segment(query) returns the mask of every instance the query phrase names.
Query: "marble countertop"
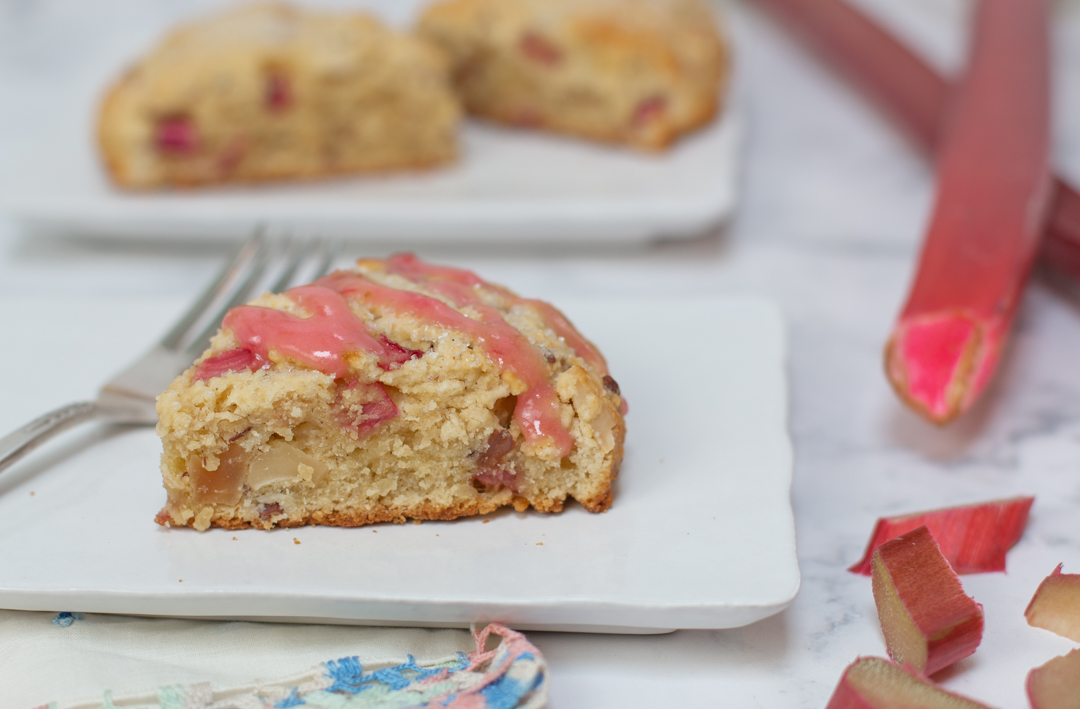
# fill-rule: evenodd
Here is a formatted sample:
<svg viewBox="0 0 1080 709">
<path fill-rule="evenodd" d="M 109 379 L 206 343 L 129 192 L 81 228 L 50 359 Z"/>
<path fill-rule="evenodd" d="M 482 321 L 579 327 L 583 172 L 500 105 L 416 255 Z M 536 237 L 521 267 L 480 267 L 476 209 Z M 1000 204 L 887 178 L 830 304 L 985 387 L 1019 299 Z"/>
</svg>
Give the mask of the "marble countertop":
<svg viewBox="0 0 1080 709">
<path fill-rule="evenodd" d="M 796 454 L 793 496 L 803 587 L 789 610 L 750 627 L 723 631 L 685 631 L 649 637 L 531 633 L 552 667 L 552 707 L 714 706 L 796 708 L 824 707 L 843 668 L 858 656 L 885 654 L 868 579 L 844 571 L 860 557 L 877 516 L 1021 494 L 1036 496 L 1027 532 L 1008 557 L 1008 573 L 964 576 L 964 588 L 985 606 L 986 633 L 979 651 L 939 677 L 946 687 L 1004 709 L 1026 707 L 1022 682 L 1029 669 L 1073 648 L 1072 642 L 1027 626 L 1021 613 L 1039 582 L 1059 563 L 1080 573 L 1080 380 L 1080 301 L 1036 278 L 1028 290 L 999 376 L 978 408 L 952 427 L 940 430 L 919 420 L 897 403 L 881 371 L 881 348 L 905 294 L 932 193 L 931 170 L 882 118 L 753 9 L 737 4 L 730 12 L 749 127 L 740 208 L 728 227 L 690 242 L 659 242 L 648 247 L 509 250 L 488 247 L 418 248 L 422 256 L 467 265 L 532 295 L 759 294 L 780 304 L 790 331 L 791 428 Z M 0 294 L 58 294 L 183 295 L 210 277 L 224 251 L 221 247 L 78 240 L 23 232 L 12 221 L 0 219 Z M 1060 170 L 1080 183 L 1080 1 L 1055 4 L 1056 159 Z M 954 67 L 962 56 L 965 4 L 946 0 L 864 1 L 867 6 L 944 67 Z M 670 366 L 683 366 L 701 354 L 682 346 Z M 651 332 L 650 336 L 692 341 L 693 333 Z M 377 256 L 391 247 L 377 244 L 351 249 Z"/>
</svg>

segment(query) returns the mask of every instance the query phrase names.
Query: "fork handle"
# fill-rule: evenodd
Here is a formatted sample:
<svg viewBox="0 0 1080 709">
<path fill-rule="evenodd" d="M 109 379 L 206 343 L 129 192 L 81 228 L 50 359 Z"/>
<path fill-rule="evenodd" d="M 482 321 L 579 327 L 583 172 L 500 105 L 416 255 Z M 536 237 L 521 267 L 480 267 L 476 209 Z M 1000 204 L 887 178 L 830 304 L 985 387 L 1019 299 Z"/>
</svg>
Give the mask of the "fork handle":
<svg viewBox="0 0 1080 709">
<path fill-rule="evenodd" d="M 48 413 L 34 420 L 0 440 L 0 472 L 52 437 L 78 424 L 105 415 L 107 411 L 97 402 L 90 401 L 70 404 Z"/>
</svg>

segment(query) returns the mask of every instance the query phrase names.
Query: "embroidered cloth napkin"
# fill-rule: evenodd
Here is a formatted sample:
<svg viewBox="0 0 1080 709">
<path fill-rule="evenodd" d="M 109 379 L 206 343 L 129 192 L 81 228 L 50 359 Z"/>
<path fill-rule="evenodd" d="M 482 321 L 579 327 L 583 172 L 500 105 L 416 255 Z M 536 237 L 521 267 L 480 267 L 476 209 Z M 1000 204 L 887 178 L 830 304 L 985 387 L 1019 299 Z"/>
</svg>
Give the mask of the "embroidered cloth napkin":
<svg viewBox="0 0 1080 709">
<path fill-rule="evenodd" d="M 541 654 L 523 635 L 496 624 L 474 634 L 464 631 L 157 619 L 107 615 L 0 611 L 0 707 L 15 709 L 215 709 L 383 709 L 411 707 L 448 707 L 452 709 L 537 709 L 547 702 L 547 671 Z"/>
</svg>

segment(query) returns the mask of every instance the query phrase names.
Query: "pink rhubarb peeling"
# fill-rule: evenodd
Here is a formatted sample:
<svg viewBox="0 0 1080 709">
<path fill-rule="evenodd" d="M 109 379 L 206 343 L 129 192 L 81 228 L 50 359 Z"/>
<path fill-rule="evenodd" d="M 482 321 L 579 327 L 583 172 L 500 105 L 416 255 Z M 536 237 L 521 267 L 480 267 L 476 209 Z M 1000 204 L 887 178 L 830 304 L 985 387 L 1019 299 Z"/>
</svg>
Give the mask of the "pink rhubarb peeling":
<svg viewBox="0 0 1080 709">
<path fill-rule="evenodd" d="M 1033 497 L 1012 498 L 883 518 L 878 520 L 862 559 L 850 568 L 851 572 L 869 576 L 872 568 L 871 560 L 874 550 L 883 543 L 925 525 L 936 540 L 942 553 L 957 574 L 965 574 L 1006 571 L 1006 554 L 1019 540 L 1026 526 Z"/>
<path fill-rule="evenodd" d="M 825 709 L 989 709 L 986 705 L 942 689 L 924 677 L 920 676 L 910 667 L 900 667 L 882 658 L 862 657 L 847 667 Z"/>
<path fill-rule="evenodd" d="M 1080 574 L 1062 574 L 1063 565 L 1059 564 L 1051 574 L 1041 582 L 1025 611 L 1025 616 L 1029 625 L 1045 629 L 1080 643 Z"/>
<path fill-rule="evenodd" d="M 1032 709 L 1077 709 L 1080 705 L 1080 650 L 1074 650 L 1066 655 L 1054 658 L 1045 664 L 1030 671 L 1026 680 L 1026 690 Z"/>
</svg>

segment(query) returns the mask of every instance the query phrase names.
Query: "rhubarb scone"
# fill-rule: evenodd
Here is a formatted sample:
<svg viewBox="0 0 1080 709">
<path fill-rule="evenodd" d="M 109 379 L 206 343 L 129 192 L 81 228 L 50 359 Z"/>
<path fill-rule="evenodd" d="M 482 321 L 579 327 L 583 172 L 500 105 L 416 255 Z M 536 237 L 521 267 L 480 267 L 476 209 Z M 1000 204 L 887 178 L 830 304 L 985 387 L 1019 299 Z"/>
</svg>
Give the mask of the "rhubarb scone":
<svg viewBox="0 0 1080 709">
<path fill-rule="evenodd" d="M 122 77 L 108 92 L 99 116 L 98 137 L 107 170 L 118 185 L 134 188 L 296 178 L 434 165 L 455 159 L 460 109 L 452 88 L 447 61 L 442 52 L 424 41 L 392 31 L 368 15 L 302 11 L 283 4 L 256 4 L 177 29 Z"/>
<path fill-rule="evenodd" d="M 729 71 L 728 52 L 712 11 L 703 0 L 445 0 L 430 7 L 419 21 L 418 32 L 445 48 L 453 61 L 456 86 L 468 112 L 503 123 L 568 133 L 605 142 L 622 143 L 646 149 L 662 149 L 680 135 L 709 121 L 718 110 Z"/>
<path fill-rule="evenodd" d="M 319 524 L 347 526 L 412 519 L 444 520 L 490 512 L 504 505 L 557 513 L 571 497 L 592 513 L 607 510 L 623 452 L 625 405 L 600 353 L 552 305 L 520 297 L 467 271 L 429 265 L 408 254 L 381 260 L 361 260 L 354 269 L 335 272 L 309 285 L 262 297 L 229 312 L 208 351 L 158 398 L 158 432 L 163 441 L 162 474 L 169 499 L 156 519 L 162 525 L 238 528 Z"/>
</svg>

